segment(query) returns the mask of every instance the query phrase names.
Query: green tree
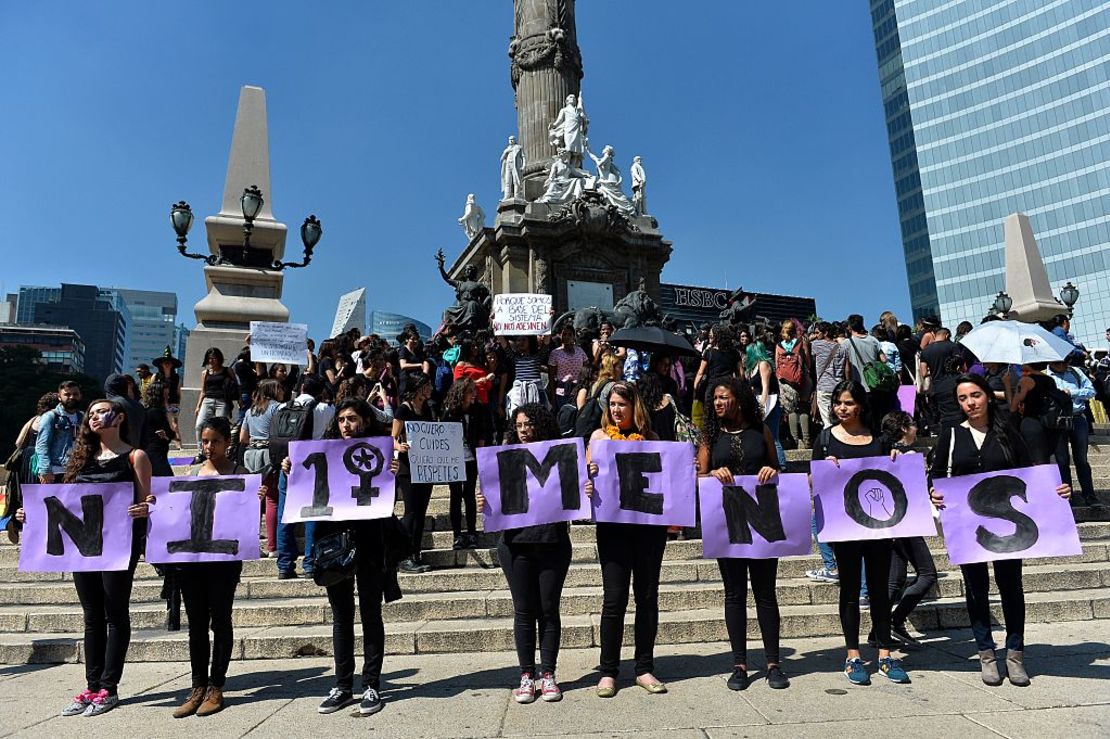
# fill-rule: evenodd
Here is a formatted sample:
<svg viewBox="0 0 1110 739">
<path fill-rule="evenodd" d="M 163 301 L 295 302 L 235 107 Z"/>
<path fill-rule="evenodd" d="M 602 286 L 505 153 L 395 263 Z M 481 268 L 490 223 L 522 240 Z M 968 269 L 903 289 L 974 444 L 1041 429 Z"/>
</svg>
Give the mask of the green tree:
<svg viewBox="0 0 1110 739">
<path fill-rule="evenodd" d="M 0 460 L 5 459 L 14 448 L 14 443 L 23 424 L 35 413 L 37 401 L 42 395 L 55 390 L 63 380 L 72 379 L 80 385 L 85 405 L 90 401 L 103 395 L 102 388 L 94 379 L 82 374 L 70 375 L 50 369 L 43 363 L 41 352 L 29 346 L 0 347 L 0 456 Z"/>
</svg>

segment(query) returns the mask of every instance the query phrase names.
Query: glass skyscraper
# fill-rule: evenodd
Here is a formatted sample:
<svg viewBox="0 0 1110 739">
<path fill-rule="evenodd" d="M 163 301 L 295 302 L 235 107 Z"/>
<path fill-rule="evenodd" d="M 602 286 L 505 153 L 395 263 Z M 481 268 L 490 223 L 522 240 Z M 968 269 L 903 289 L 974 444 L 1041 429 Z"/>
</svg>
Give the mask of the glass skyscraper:
<svg viewBox="0 0 1110 739">
<path fill-rule="evenodd" d="M 872 19 L 912 306 L 916 317 L 938 313 L 947 325 L 982 319 L 1005 284 L 1003 219 L 1013 211 L 1028 215 L 1055 292 L 1069 279 L 1082 291 L 1071 330 L 1091 348 L 1103 347 L 1103 332 L 1110 324 L 1110 108 L 1110 4 L 1104 0 L 871 0 Z"/>
</svg>

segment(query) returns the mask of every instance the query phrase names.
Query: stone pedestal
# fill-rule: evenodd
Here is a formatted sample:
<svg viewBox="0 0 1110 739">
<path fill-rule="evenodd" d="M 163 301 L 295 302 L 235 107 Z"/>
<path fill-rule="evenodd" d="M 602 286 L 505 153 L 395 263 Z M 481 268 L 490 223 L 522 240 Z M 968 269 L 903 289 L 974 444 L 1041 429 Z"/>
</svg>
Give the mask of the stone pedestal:
<svg viewBox="0 0 1110 739">
<path fill-rule="evenodd" d="M 1020 213 L 1013 213 L 1004 220 L 1005 248 L 1006 291 L 1014 301 L 1008 318 L 1028 322 L 1046 321 L 1068 310 L 1057 301 L 1052 292 L 1044 262 L 1037 245 L 1028 217 Z"/>
</svg>

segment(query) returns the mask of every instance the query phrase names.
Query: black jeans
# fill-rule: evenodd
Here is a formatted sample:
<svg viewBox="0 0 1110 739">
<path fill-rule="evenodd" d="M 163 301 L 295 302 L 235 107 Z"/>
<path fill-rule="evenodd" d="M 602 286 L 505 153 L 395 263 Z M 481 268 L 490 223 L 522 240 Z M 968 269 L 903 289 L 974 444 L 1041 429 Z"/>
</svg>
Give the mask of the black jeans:
<svg viewBox="0 0 1110 739">
<path fill-rule="evenodd" d="M 450 494 L 450 520 L 454 536 L 459 536 L 462 532 L 462 509 L 465 502 L 467 533 L 472 535 L 476 533 L 476 518 L 477 512 L 475 494 L 478 474 L 476 460 L 466 461 L 466 480 L 462 482 L 453 482 L 449 484 Z"/>
<path fill-rule="evenodd" d="M 223 689 L 233 649 L 232 609 L 236 590 L 242 571 L 242 561 L 180 564 L 178 578 L 189 623 L 189 647 L 193 688 L 210 686 Z M 209 626 L 214 637 L 209 641 Z M 209 672 L 209 658 L 212 666 Z"/>
<path fill-rule="evenodd" d="M 889 591 L 880 584 L 889 580 L 891 564 L 891 539 L 837 542 L 831 543 L 839 568 L 839 614 L 847 650 L 859 650 L 860 620 L 859 597 L 863 567 L 865 567 L 868 581 L 874 585 L 869 590 L 872 631 L 881 649 L 889 649 L 893 646 L 890 633 L 891 616 Z"/>
<path fill-rule="evenodd" d="M 426 521 L 426 517 L 432 492 L 433 486 L 426 483 L 416 484 L 412 482 L 410 475 L 397 475 L 396 484 L 400 489 L 404 505 L 403 524 L 410 537 L 412 550 L 412 558 L 417 559 L 422 548 L 422 540 Z"/>
<path fill-rule="evenodd" d="M 358 601 L 363 640 L 364 658 L 362 673 L 362 687 L 380 690 L 380 682 L 385 646 L 385 633 L 382 611 L 384 577 L 379 565 L 375 566 L 372 555 L 363 556 L 364 547 L 359 545 L 358 555 L 359 559 L 355 579 L 349 579 L 326 589 L 332 612 L 333 628 L 333 648 L 337 687 L 346 691 L 352 691 L 355 662 L 354 649 L 355 583 L 357 579 Z"/>
<path fill-rule="evenodd" d="M 131 634 L 129 604 L 137 558 L 133 553 L 129 568 L 124 571 L 73 572 L 73 580 L 84 616 L 84 653 L 87 688 L 94 692 L 104 689 L 111 695 L 115 695 L 123 670 Z"/>
<path fill-rule="evenodd" d="M 890 603 L 897 603 L 891 617 L 892 624 L 901 626 L 923 598 L 937 581 L 937 569 L 924 537 L 912 537 L 893 540 L 889 584 Z M 908 565 L 913 566 L 915 573 L 914 580 L 907 585 Z"/>
<path fill-rule="evenodd" d="M 767 665 L 779 663 L 780 615 L 776 592 L 776 582 L 778 559 L 752 559 L 722 558 L 717 560 L 725 588 L 724 605 L 725 620 L 733 655 L 734 665 L 747 665 L 747 594 L 749 573 Z"/>
<path fill-rule="evenodd" d="M 1022 581 L 1022 560 L 1000 560 L 993 562 L 995 580 L 999 591 L 1007 637 L 1004 645 L 1010 650 L 1023 650 L 1024 641 L 1025 603 Z M 966 604 L 974 637 L 979 650 L 994 649 L 996 645 L 991 634 L 991 618 L 989 606 L 989 576 L 987 563 L 975 563 L 960 566 L 964 582 Z"/>
<path fill-rule="evenodd" d="M 661 565 L 667 539 L 667 528 L 662 526 L 610 523 L 597 523 L 596 540 L 603 581 L 603 603 L 600 621 L 600 672 L 607 677 L 618 676 L 625 618 L 631 580 L 636 606 L 634 634 L 635 646 L 635 676 L 654 672 L 653 653 L 658 627 L 658 593 Z"/>
<path fill-rule="evenodd" d="M 572 553 L 569 540 L 558 544 L 507 544 L 502 540 L 498 546 L 498 556 L 512 595 L 514 607 L 514 639 L 521 672 L 537 675 L 535 662 L 538 625 L 541 671 L 555 673 L 561 637 L 560 600 Z"/>
<path fill-rule="evenodd" d="M 1070 486 L 1072 482 L 1070 464 L 1073 457 L 1081 491 L 1084 498 L 1088 500 L 1094 497 L 1094 488 L 1092 470 L 1088 457 L 1090 425 L 1085 415 L 1078 414 L 1074 416 L 1074 424 L 1072 430 L 1067 432 L 1059 432 L 1056 451 L 1056 459 L 1061 473 L 1062 481 Z"/>
</svg>

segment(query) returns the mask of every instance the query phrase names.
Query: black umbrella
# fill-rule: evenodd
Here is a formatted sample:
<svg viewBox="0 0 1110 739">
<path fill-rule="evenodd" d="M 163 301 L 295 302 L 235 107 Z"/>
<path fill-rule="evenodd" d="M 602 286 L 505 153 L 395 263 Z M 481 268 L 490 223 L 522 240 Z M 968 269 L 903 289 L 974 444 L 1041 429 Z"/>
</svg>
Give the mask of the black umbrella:
<svg viewBox="0 0 1110 739">
<path fill-rule="evenodd" d="M 673 355 L 697 356 L 697 352 L 693 347 L 684 337 L 657 326 L 644 326 L 619 329 L 609 339 L 610 345 Z"/>
</svg>

